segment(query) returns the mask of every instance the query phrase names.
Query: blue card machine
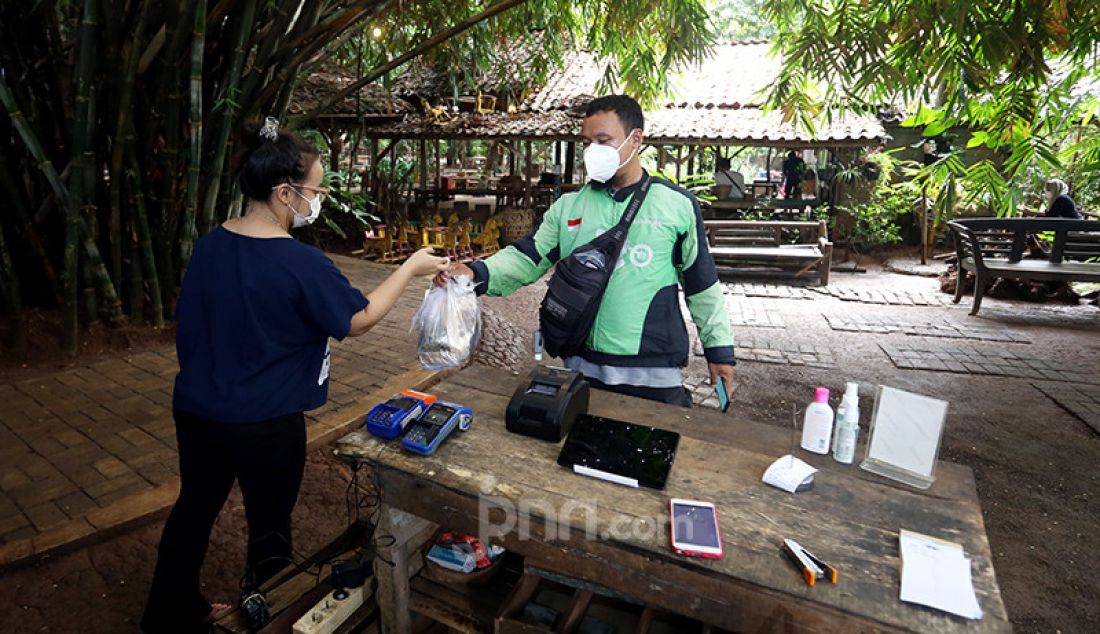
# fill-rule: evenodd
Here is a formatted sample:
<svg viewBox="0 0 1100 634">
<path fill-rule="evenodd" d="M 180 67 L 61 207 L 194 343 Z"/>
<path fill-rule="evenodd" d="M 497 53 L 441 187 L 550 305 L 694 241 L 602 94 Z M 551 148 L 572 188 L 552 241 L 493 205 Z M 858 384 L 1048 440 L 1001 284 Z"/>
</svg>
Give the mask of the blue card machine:
<svg viewBox="0 0 1100 634">
<path fill-rule="evenodd" d="M 436 399 L 434 396 L 410 390 L 404 390 L 386 401 L 373 407 L 368 414 L 366 420 L 366 428 L 371 434 L 384 439 L 393 439 L 401 435 L 409 424 L 418 419 Z"/>
<path fill-rule="evenodd" d="M 466 431 L 469 427 L 473 417 L 473 413 L 469 408 L 454 404 L 440 401 L 430 405 L 426 412 L 416 421 L 410 424 L 401 444 L 407 450 L 424 455 L 432 455 L 456 427 L 462 431 Z"/>
</svg>

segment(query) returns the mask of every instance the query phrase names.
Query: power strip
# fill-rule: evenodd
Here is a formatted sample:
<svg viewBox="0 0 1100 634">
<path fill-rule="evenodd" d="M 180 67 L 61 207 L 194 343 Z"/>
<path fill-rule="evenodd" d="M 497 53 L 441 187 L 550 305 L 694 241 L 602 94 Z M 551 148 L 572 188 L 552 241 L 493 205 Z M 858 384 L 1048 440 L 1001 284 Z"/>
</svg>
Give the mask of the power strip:
<svg viewBox="0 0 1100 634">
<path fill-rule="evenodd" d="M 294 634 L 331 634 L 353 614 L 364 602 L 364 588 L 362 586 L 346 590 L 348 596 L 343 599 L 335 599 L 332 593 L 326 594 L 311 610 L 304 615 L 294 624 L 293 629 Z"/>
</svg>

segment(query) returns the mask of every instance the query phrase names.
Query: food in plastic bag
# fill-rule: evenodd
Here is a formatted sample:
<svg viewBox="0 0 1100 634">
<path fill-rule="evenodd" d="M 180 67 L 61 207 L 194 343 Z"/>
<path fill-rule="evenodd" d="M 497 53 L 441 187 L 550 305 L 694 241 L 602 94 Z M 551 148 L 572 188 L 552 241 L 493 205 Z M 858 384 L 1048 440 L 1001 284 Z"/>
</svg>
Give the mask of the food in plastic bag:
<svg viewBox="0 0 1100 634">
<path fill-rule="evenodd" d="M 469 359 L 478 343 L 480 335 L 480 308 L 473 281 L 468 276 L 457 276 L 450 278 L 445 287 L 433 286 L 426 294 L 421 306 L 413 318 L 412 327 L 419 329 L 418 358 L 424 369 L 439 370 L 460 367 Z"/>
</svg>

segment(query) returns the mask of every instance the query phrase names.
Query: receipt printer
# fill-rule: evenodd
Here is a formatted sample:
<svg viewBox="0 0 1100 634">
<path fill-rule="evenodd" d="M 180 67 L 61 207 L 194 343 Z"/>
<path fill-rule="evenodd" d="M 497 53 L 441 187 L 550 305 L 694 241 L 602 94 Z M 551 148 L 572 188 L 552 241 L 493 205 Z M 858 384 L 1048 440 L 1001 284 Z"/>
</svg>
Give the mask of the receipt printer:
<svg viewBox="0 0 1100 634">
<path fill-rule="evenodd" d="M 577 415 L 587 413 L 589 398 L 589 385 L 578 372 L 567 369 L 539 365 L 532 370 L 527 381 L 516 390 L 507 406 L 506 417 L 506 427 L 508 431 L 558 443 L 569 432 Z"/>
</svg>

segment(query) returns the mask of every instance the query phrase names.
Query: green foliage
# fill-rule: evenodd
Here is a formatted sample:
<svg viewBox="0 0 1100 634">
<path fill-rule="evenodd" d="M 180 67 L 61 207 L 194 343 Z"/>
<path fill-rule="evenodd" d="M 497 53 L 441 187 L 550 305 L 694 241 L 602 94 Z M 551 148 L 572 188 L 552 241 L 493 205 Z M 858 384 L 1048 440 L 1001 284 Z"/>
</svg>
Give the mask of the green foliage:
<svg viewBox="0 0 1100 634">
<path fill-rule="evenodd" d="M 714 182 L 713 174 L 709 173 L 705 173 L 682 175 L 678 180 L 674 173 L 669 173 L 659 170 L 650 170 L 654 176 L 665 179 L 672 183 L 680 186 L 687 190 L 701 200 L 713 201 L 717 199 L 712 193 Z"/>
<path fill-rule="evenodd" d="M 709 0 L 707 4 L 712 25 L 719 40 L 724 42 L 766 39 L 773 38 L 777 30 L 767 19 L 762 10 L 766 0 Z"/>
<path fill-rule="evenodd" d="M 536 86 L 572 51 L 578 48 L 600 52 L 610 62 L 599 90 L 631 93 L 644 104 L 652 104 L 667 89 L 667 72 L 704 57 L 714 40 L 704 0 L 646 0 L 638 2 L 621 2 L 617 0 L 528 0 L 462 33 L 425 54 L 424 58 L 456 72 L 461 79 L 453 86 L 456 93 L 469 94 L 479 81 L 495 82 L 503 87 Z M 399 52 L 411 49 L 449 24 L 454 24 L 483 10 L 488 3 L 478 0 L 415 0 L 402 3 L 362 28 L 368 34 L 376 23 L 383 31 L 379 41 L 359 42 L 343 48 L 346 61 L 365 56 L 368 69 Z M 519 48 L 528 51 L 532 58 L 522 66 L 513 62 Z"/>
<path fill-rule="evenodd" d="M 784 55 L 784 65 L 768 99 L 790 119 L 809 119 L 838 109 L 901 106 L 913 113 L 903 124 L 919 128 L 929 138 L 960 127 L 974 131 L 967 147 L 983 151 L 974 169 L 962 169 L 956 156 L 924 174 L 948 195 L 962 182 L 958 200 L 942 195 L 937 204 L 976 207 L 983 213 L 1013 214 L 1035 189 L 1036 180 L 1058 176 L 1074 185 L 1088 186 L 1096 180 L 1094 127 L 1089 124 L 1100 112 L 1100 68 L 1095 59 L 1100 41 L 1100 4 L 1094 0 L 1026 1 L 980 0 L 897 0 L 890 2 L 765 0 L 765 12 L 777 29 L 776 46 Z"/>
</svg>

